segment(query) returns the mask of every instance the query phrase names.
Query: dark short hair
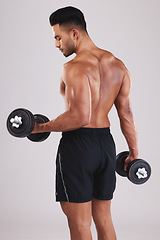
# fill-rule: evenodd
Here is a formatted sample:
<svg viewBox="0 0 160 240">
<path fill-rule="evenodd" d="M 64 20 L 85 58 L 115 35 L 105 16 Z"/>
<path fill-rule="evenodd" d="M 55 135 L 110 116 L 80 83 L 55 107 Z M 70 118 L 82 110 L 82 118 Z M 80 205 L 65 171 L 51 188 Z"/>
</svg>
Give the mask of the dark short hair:
<svg viewBox="0 0 160 240">
<path fill-rule="evenodd" d="M 59 26 L 70 27 L 68 26 L 73 27 L 77 26 L 78 27 L 82 30 L 86 31 L 87 32 L 86 26 L 86 22 L 84 16 L 84 15 L 80 10 L 76 8 L 71 6 L 66 6 L 68 7 L 61 8 L 52 13 L 49 18 L 50 25 L 52 26 L 56 24 L 57 24 L 61 25 Z"/>
</svg>

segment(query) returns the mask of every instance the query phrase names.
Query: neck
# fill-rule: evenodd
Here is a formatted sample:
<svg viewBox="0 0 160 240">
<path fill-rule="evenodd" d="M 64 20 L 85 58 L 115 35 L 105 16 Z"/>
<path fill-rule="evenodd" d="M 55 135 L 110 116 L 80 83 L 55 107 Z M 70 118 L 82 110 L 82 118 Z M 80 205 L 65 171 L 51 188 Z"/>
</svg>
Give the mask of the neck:
<svg viewBox="0 0 160 240">
<path fill-rule="evenodd" d="M 82 51 L 86 51 L 87 49 L 87 51 L 91 49 L 96 47 L 96 46 L 91 39 L 87 33 L 86 33 L 80 37 L 78 43 L 77 41 L 76 52 L 75 50 L 76 55 L 80 54 Z"/>
</svg>

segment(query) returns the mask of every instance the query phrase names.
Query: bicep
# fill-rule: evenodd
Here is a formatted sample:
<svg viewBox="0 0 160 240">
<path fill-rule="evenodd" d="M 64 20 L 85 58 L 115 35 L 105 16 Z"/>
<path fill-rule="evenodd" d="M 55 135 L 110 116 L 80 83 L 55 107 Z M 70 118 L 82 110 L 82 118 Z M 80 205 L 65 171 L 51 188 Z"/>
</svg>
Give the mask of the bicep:
<svg viewBox="0 0 160 240">
<path fill-rule="evenodd" d="M 123 78 L 121 87 L 117 97 L 115 100 L 115 106 L 119 115 L 120 116 L 124 114 L 129 113 L 131 112 L 130 101 L 130 96 L 131 82 L 131 78 L 129 72 L 126 72 L 125 76 Z"/>
</svg>

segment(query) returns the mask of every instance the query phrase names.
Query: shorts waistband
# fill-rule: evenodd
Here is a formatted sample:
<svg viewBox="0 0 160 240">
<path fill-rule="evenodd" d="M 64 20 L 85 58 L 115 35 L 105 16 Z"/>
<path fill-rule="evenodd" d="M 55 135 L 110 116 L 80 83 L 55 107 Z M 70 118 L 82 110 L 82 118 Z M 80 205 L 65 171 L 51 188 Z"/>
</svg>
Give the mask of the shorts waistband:
<svg viewBox="0 0 160 240">
<path fill-rule="evenodd" d="M 81 128 L 69 131 L 63 132 L 62 131 L 62 136 L 69 136 L 83 134 L 96 135 L 100 135 L 110 133 L 110 127 L 107 127 L 103 128 Z"/>
</svg>

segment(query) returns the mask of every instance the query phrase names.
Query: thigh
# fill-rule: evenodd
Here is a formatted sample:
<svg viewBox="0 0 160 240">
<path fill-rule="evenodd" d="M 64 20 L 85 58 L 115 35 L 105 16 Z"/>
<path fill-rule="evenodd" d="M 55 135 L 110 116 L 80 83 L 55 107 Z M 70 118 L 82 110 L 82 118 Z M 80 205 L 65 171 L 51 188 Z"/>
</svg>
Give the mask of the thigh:
<svg viewBox="0 0 160 240">
<path fill-rule="evenodd" d="M 92 201 L 87 202 L 83 203 L 75 203 L 63 201 L 60 202 L 60 203 L 62 210 L 67 217 L 69 221 L 74 223 L 78 225 L 82 225 L 84 224 L 89 226 L 90 224 L 91 226 L 92 216 Z"/>
<path fill-rule="evenodd" d="M 92 202 L 92 211 L 93 219 L 96 225 L 102 225 L 106 223 L 111 216 L 111 212 L 110 210 L 111 204 L 111 200 L 103 200 L 93 199 Z"/>
</svg>

